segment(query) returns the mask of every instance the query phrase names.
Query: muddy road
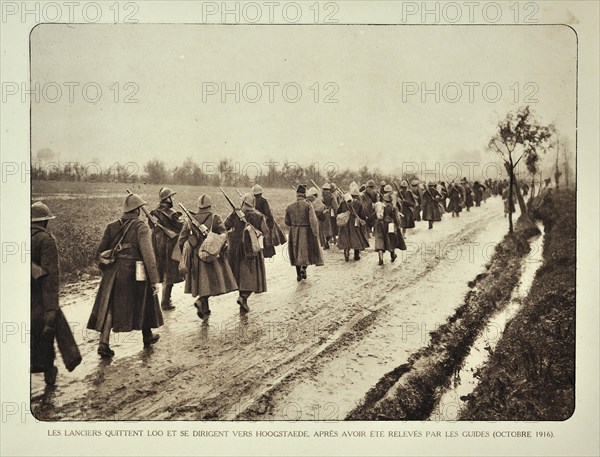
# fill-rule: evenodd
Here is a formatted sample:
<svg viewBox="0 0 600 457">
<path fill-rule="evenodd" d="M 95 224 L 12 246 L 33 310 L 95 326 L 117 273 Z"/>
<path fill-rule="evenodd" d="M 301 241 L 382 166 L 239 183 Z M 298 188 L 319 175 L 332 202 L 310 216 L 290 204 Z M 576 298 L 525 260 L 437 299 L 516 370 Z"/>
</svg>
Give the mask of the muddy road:
<svg viewBox="0 0 600 457">
<path fill-rule="evenodd" d="M 371 248 L 364 252 L 360 261 L 344 262 L 342 252 L 336 249 L 325 251 L 325 266 L 308 268 L 308 280 L 297 284 L 294 269 L 288 264 L 284 246 L 267 264 L 268 292 L 249 298 L 250 314 L 240 315 L 235 293 L 210 299 L 212 315 L 203 322 L 196 315 L 192 297 L 183 294 L 183 284 L 176 285 L 173 292 L 174 311 L 164 312 L 165 324 L 160 330 L 161 339 L 151 350 L 143 350 L 141 332 L 111 335 L 111 346 L 116 353 L 114 360 L 104 361 L 96 354 L 98 334 L 85 328 L 99 281 L 92 280 L 69 286 L 62 291 L 61 304 L 83 354 L 83 363 L 70 374 L 58 359 L 59 374 L 56 388 L 45 387 L 42 375 L 32 375 L 32 411 L 37 418 L 48 420 L 227 420 L 237 419 L 264 420 L 342 420 L 383 374 L 406 362 L 411 353 L 428 344 L 429 333 L 446 320 L 462 302 L 470 281 L 482 272 L 508 227 L 500 198 L 491 198 L 481 206 L 452 219 L 449 214 L 430 231 L 426 222 L 419 222 L 406 239 L 408 247 L 392 265 L 387 254 L 384 266 L 377 266 L 377 255 Z"/>
</svg>

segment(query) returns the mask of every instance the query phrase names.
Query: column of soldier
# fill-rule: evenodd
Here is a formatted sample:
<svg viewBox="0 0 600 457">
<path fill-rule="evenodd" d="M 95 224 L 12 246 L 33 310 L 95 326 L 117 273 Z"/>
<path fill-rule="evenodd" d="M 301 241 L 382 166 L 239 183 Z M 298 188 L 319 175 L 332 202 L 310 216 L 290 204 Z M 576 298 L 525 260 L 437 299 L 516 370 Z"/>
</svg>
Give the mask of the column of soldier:
<svg viewBox="0 0 600 457">
<path fill-rule="evenodd" d="M 107 225 L 96 254 L 102 276 L 87 328 L 100 332 L 98 352 L 105 359 L 115 355 L 109 344 L 110 332 L 142 331 L 144 348 L 150 348 L 161 336 L 151 331 L 163 325 L 163 311 L 172 310 L 171 295 L 174 283 L 185 282 L 185 292 L 196 298 L 194 304 L 199 319 L 210 317 L 209 297 L 238 291 L 237 302 L 241 313 L 249 312 L 248 300 L 251 294 L 266 292 L 265 258 L 275 256 L 275 247 L 286 243 L 286 238 L 275 218 L 260 185 L 255 185 L 250 193 L 240 194 L 240 205 L 235 205 L 221 189 L 233 209 L 225 221 L 212 210 L 212 197 L 203 193 L 198 199 L 197 212 L 190 212 L 180 203 L 178 212 L 173 201 L 176 193 L 167 187 L 160 190 L 158 206 L 150 212 L 145 208 L 147 204 L 140 196 L 130 193 L 126 196 L 121 217 Z M 430 182 L 425 186 L 417 180 L 389 184 L 383 181 L 378 188 L 372 179 L 360 186 L 352 182 L 347 192 L 332 183 L 325 183 L 319 191 L 315 182 L 308 191 L 306 185 L 295 186 L 296 200 L 285 208 L 285 224 L 290 228 L 287 241 L 290 264 L 295 267 L 297 281 L 307 280 L 307 266 L 323 264 L 323 250 L 336 246 L 342 251 L 346 262 L 358 260 L 372 236 L 381 266 L 388 251 L 392 263 L 397 259 L 395 249 L 407 249 L 404 239 L 407 230 L 415 227 L 415 221 L 426 220 L 430 230 L 446 211 L 458 218 L 463 208 L 478 206 L 491 193 L 505 195 L 506 183 L 488 180 L 483 185 L 476 181 L 471 185 L 464 179 L 449 184 Z M 54 237 L 47 230 L 48 221 L 56 218 L 45 204 L 36 201 L 31 208 L 32 232 L 32 321 L 31 372 L 44 372 L 47 384 L 54 384 L 56 377 L 54 342 L 55 337 L 68 370 L 72 370 L 81 360 L 77 347 L 58 305 L 58 251 Z M 143 210 L 149 223 L 139 218 Z M 157 296 L 162 287 L 162 300 Z"/>
</svg>

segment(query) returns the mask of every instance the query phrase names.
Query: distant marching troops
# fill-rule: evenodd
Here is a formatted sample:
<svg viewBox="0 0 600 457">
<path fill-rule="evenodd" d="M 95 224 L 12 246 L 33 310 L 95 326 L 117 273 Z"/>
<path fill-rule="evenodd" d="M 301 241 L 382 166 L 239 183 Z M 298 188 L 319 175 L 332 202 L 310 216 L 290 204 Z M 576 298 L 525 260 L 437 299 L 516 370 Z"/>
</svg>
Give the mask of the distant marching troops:
<svg viewBox="0 0 600 457">
<path fill-rule="evenodd" d="M 407 230 L 415 228 L 415 221 L 426 220 L 430 230 L 446 211 L 458 218 L 462 209 L 480 205 L 490 195 L 501 195 L 505 202 L 505 214 L 514 210 L 514 202 L 508 202 L 507 181 L 475 181 L 472 186 L 465 178 L 448 182 L 429 182 L 425 185 L 417 180 L 387 183 L 381 180 L 379 189 L 372 178 L 361 186 L 353 182 L 345 192 L 334 183 L 324 183 L 320 189 L 316 183 L 309 189 L 303 184 L 295 186 L 296 200 L 287 206 L 283 217 L 289 233 L 287 240 L 258 184 L 245 194 L 238 192 L 240 198 L 238 206 L 221 190 L 233 210 L 224 220 L 212 210 L 212 196 L 204 194 L 198 198 L 196 212 L 191 212 L 182 204 L 174 205 L 175 190 L 160 188 L 157 207 L 149 212 L 146 208 L 147 203 L 138 195 L 129 193 L 125 199 L 121 216 L 107 225 L 96 253 L 102 276 L 87 328 L 99 332 L 98 354 L 106 359 L 116 355 L 110 346 L 110 332 L 128 332 L 141 329 L 144 349 L 149 349 L 161 336 L 153 331 L 164 324 L 162 311 L 174 310 L 171 297 L 173 285 L 184 281 L 184 292 L 195 298 L 194 304 L 198 318 L 205 319 L 212 315 L 208 298 L 237 291 L 237 304 L 242 315 L 251 311 L 248 302 L 251 295 L 267 292 L 265 260 L 277 254 L 275 248 L 286 243 L 290 264 L 295 267 L 297 282 L 308 280 L 308 266 L 324 264 L 323 251 L 335 246 L 342 251 L 346 262 L 360 260 L 362 252 L 374 242 L 380 265 L 384 265 L 384 254 L 389 251 L 391 263 L 397 259 L 396 249 L 406 250 L 405 238 Z M 32 266 L 31 299 L 32 332 L 31 345 L 31 373 L 43 372 L 47 385 L 56 383 L 57 369 L 54 364 L 54 341 L 58 344 L 67 369 L 72 370 L 82 361 L 79 351 L 58 304 L 58 252 L 55 240 L 47 230 L 48 221 L 56 218 L 45 204 L 37 202 L 31 206 Z M 140 218 L 141 211 L 146 215 L 147 223 Z"/>
</svg>

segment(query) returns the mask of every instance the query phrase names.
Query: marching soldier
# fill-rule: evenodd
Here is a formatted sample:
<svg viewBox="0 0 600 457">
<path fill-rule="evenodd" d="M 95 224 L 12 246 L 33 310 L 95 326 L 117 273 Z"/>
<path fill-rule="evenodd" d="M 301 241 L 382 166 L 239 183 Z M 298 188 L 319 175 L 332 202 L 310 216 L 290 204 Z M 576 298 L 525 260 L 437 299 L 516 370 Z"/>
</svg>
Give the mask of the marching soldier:
<svg viewBox="0 0 600 457">
<path fill-rule="evenodd" d="M 478 182 L 480 181 L 475 181 L 473 185 L 473 190 L 475 205 L 477 207 L 479 207 L 484 197 L 485 186 L 484 186 Z"/>
<path fill-rule="evenodd" d="M 338 248 L 343 249 L 345 261 L 348 262 L 350 250 L 354 250 L 354 260 L 360 260 L 360 252 L 370 246 L 362 227 L 366 223 L 362 203 L 358 200 L 359 192 L 358 187 L 352 187 L 348 198 L 341 203 L 338 209 L 338 216 L 344 213 L 348 220 L 346 224 L 339 227 Z"/>
<path fill-rule="evenodd" d="M 442 197 L 437 190 L 434 182 L 429 182 L 427 188 L 423 193 L 423 220 L 428 220 L 428 228 L 432 230 L 434 221 L 441 221 L 441 201 Z"/>
<path fill-rule="evenodd" d="M 225 247 L 225 238 L 221 237 L 219 239 L 222 244 L 216 247 L 207 245 L 207 249 L 217 251 L 215 255 L 204 260 L 200 258 L 199 251 L 203 251 L 203 241 L 212 233 L 225 236 L 226 229 L 220 216 L 212 212 L 212 199 L 209 195 L 203 194 L 198 199 L 198 213 L 190 213 L 192 219 L 188 218 L 185 222 L 179 238 L 179 245 L 182 250 L 182 260 L 186 271 L 184 292 L 198 298 L 194 303 L 199 318 L 204 319 L 212 313 L 209 307 L 209 297 L 222 295 L 239 289 L 229 263 L 222 254 Z M 216 240 L 215 245 L 220 241 Z"/>
<path fill-rule="evenodd" d="M 462 210 L 462 204 L 464 197 L 464 190 L 457 180 L 451 184 L 448 193 L 449 199 L 447 207 L 447 212 L 451 212 L 453 217 L 459 217 L 460 213 Z"/>
<path fill-rule="evenodd" d="M 411 181 L 411 190 L 416 198 L 416 203 L 413 209 L 414 221 L 421 221 L 422 197 L 422 191 L 419 185 L 419 180 L 415 179 Z"/>
<path fill-rule="evenodd" d="M 323 265 L 322 251 L 319 242 L 319 226 L 317 217 L 312 204 L 306 200 L 306 186 L 300 184 L 296 190 L 296 201 L 287 206 L 285 216 L 285 224 L 290 227 L 289 232 L 288 248 L 290 261 L 291 265 L 296 267 L 297 281 L 299 281 L 307 279 L 307 265 Z"/>
<path fill-rule="evenodd" d="M 265 215 L 255 209 L 255 196 L 247 192 L 242 198 L 240 207 L 244 214 L 244 221 L 233 211 L 225 221 L 225 228 L 230 231 L 228 257 L 230 267 L 238 285 L 239 295 L 237 302 L 240 307 L 240 312 L 245 313 L 249 312 L 247 301 L 252 293 L 261 293 L 267 291 L 265 263 L 263 251 L 255 252 L 249 244 L 249 239 L 246 235 L 248 223 L 265 237 L 269 236 L 269 230 Z"/>
<path fill-rule="evenodd" d="M 375 242 L 375 249 L 378 253 L 379 257 L 379 265 L 383 265 L 383 255 L 385 251 L 390 251 L 391 262 L 395 261 L 397 257 L 395 253 L 395 249 L 406 250 L 406 245 L 400 230 L 401 224 L 401 219 L 399 211 L 392 201 L 392 192 L 383 194 L 383 203 L 378 203 L 378 209 L 374 228 Z"/>
<path fill-rule="evenodd" d="M 159 220 L 160 225 L 153 225 L 152 240 L 155 251 L 159 275 L 162 283 L 162 295 L 161 306 L 163 310 L 171 310 L 175 308 L 171 302 L 171 294 L 174 284 L 182 282 L 183 280 L 178 268 L 180 256 L 181 252 L 178 245 L 178 237 L 183 225 L 184 221 L 181 213 L 173 210 L 173 196 L 177 193 L 168 188 L 160 188 L 159 195 L 160 202 L 157 208 L 150 213 Z"/>
<path fill-rule="evenodd" d="M 367 223 L 369 233 L 373 228 L 376 220 L 374 204 L 379 201 L 379 194 L 376 189 L 376 185 L 374 179 L 369 179 L 366 184 L 366 188 L 362 195 L 363 208 L 365 215 Z"/>
<path fill-rule="evenodd" d="M 276 254 L 275 247 L 286 243 L 285 235 L 279 225 L 274 218 L 268 201 L 263 197 L 263 189 L 260 185 L 256 184 L 252 188 L 252 193 L 255 199 L 255 209 L 265 216 L 267 225 L 269 229 L 268 234 L 269 239 L 265 241 L 265 246 L 263 252 L 265 258 L 271 258 Z"/>
<path fill-rule="evenodd" d="M 321 246 L 325 246 L 327 242 L 324 235 L 324 229 L 323 225 L 325 221 L 329 216 L 326 212 L 325 204 L 318 198 L 318 189 L 315 187 L 311 187 L 307 193 L 307 201 L 311 202 L 315 211 L 315 213 L 319 222 L 319 241 Z"/>
<path fill-rule="evenodd" d="M 143 336 L 144 348 L 148 348 L 159 340 L 160 334 L 153 334 L 152 329 L 163 325 L 163 318 L 158 299 L 160 280 L 152 244 L 150 227 L 139 219 L 140 208 L 147 203 L 135 194 L 129 194 L 125 200 L 121 217 L 107 226 L 97 251 L 102 277 L 99 288 L 87 327 L 100 333 L 98 352 L 102 357 L 113 357 L 114 353 L 109 344 L 110 332 L 127 332 L 141 329 Z"/>
<path fill-rule="evenodd" d="M 400 185 L 400 190 L 399 197 L 402 202 L 402 211 L 403 217 L 401 221 L 402 233 L 404 235 L 406 234 L 406 230 L 410 228 L 415 228 L 414 215 L 414 210 L 416 203 L 416 197 L 410 189 L 407 181 L 403 180 Z"/>
<path fill-rule="evenodd" d="M 465 177 L 463 177 L 461 182 L 464 189 L 465 195 L 464 200 L 464 204 L 466 208 L 467 212 L 470 212 L 470 209 L 473 205 L 473 193 L 472 189 L 470 185 Z"/>
<path fill-rule="evenodd" d="M 322 201 L 325 207 L 325 216 L 322 226 L 325 239 L 324 249 L 329 249 L 330 245 L 328 244 L 331 242 L 335 244 L 336 240 L 335 239 L 337 232 L 336 217 L 339 204 L 336 197 L 332 193 L 332 185 L 328 183 L 325 183 L 322 188 Z"/>
<path fill-rule="evenodd" d="M 44 373 L 44 379 L 47 385 L 55 385 L 58 369 L 54 364 L 55 358 L 54 340 L 56 340 L 68 371 L 74 370 L 80 363 L 82 359 L 70 329 L 59 306 L 59 260 L 56 240 L 47 230 L 48 221 L 56 218 L 46 205 L 41 202 L 36 202 L 31 207 L 31 312 L 30 369 L 31 373 Z"/>
</svg>

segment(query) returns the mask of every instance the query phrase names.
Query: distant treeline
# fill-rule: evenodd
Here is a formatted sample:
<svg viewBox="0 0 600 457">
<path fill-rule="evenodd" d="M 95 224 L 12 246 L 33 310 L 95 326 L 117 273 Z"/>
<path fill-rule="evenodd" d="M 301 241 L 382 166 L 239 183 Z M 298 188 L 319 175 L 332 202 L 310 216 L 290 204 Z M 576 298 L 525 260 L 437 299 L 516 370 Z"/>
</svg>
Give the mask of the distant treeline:
<svg viewBox="0 0 600 457">
<path fill-rule="evenodd" d="M 383 179 L 388 183 L 392 180 L 415 179 L 416 175 L 396 176 L 385 174 L 377 169 L 369 169 L 366 165 L 357 170 L 343 169 L 336 163 L 331 162 L 322 164 L 315 163 L 305 166 L 289 161 L 278 162 L 274 160 L 262 163 L 250 162 L 237 162 L 230 159 L 225 159 L 215 162 L 206 161 L 198 162 L 188 156 L 179 167 L 169 168 L 164 161 L 157 159 L 150 160 L 141 166 L 135 162 L 115 163 L 109 167 L 103 167 L 94 161 L 89 163 L 69 162 L 63 163 L 44 160 L 32 163 L 31 178 L 35 180 L 123 182 L 123 183 L 142 182 L 152 184 L 167 184 L 217 186 L 248 186 L 256 183 L 266 187 L 288 187 L 301 183 L 311 185 L 311 179 L 321 186 L 326 182 L 333 182 L 346 189 L 352 181 L 362 185 L 369 179 L 374 179 L 378 186 Z"/>
</svg>

